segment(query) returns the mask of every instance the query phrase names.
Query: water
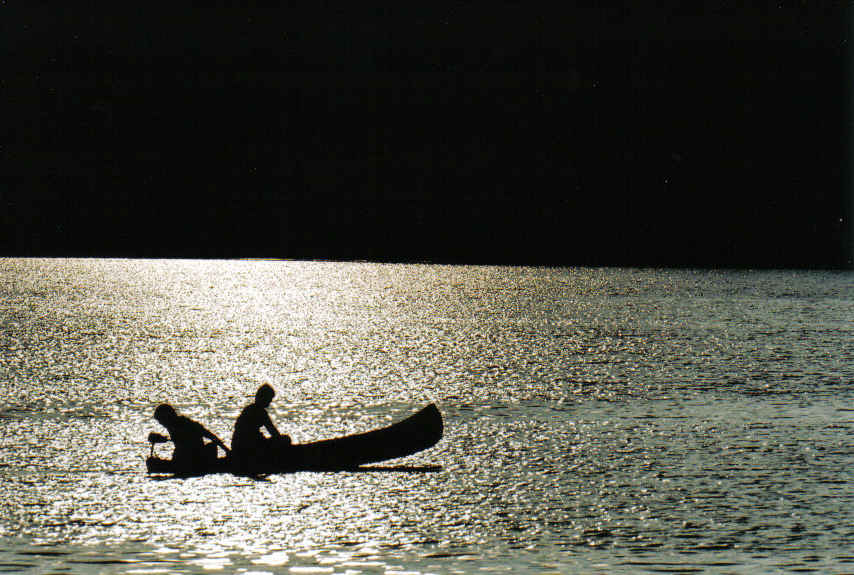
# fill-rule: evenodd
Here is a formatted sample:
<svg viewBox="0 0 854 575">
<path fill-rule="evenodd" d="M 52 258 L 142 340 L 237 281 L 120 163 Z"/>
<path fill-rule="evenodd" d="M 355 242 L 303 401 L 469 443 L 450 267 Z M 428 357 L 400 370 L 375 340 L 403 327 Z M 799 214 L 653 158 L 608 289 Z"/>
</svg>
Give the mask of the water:
<svg viewBox="0 0 854 575">
<path fill-rule="evenodd" d="M 520 573 L 854 573 L 854 273 L 515 268 L 260 261 L 165 261 L 0 259 L 0 571 L 35 573 Z M 270 412 L 280 428 L 300 442 L 383 426 L 435 400 L 446 419 L 446 436 L 434 449 L 391 463 L 396 466 L 442 466 L 439 472 L 386 471 L 279 475 L 260 481 L 226 475 L 160 481 L 146 476 L 144 466 L 153 407 L 166 400 L 228 441 L 233 419 L 263 381 L 279 390 Z"/>
</svg>

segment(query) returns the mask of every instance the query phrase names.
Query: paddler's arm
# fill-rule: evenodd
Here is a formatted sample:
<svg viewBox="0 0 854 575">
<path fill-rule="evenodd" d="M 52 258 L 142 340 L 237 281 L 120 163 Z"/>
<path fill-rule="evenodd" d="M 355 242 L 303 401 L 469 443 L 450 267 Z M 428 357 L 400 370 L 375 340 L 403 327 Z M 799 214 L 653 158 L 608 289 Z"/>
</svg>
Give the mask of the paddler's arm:
<svg viewBox="0 0 854 575">
<path fill-rule="evenodd" d="M 171 441 L 171 437 L 155 432 L 150 432 L 148 438 L 148 440 L 152 445 L 158 443 L 165 443 Z"/>
<path fill-rule="evenodd" d="M 270 433 L 271 438 L 277 438 L 281 436 L 280 432 L 277 429 L 270 418 L 268 413 L 265 411 L 263 411 L 263 419 L 262 424 L 265 429 Z"/>
<path fill-rule="evenodd" d="M 220 446 L 226 453 L 230 452 L 229 448 L 214 434 L 207 429 L 202 426 L 202 432 L 204 436 L 212 440 L 216 444 Z"/>
</svg>

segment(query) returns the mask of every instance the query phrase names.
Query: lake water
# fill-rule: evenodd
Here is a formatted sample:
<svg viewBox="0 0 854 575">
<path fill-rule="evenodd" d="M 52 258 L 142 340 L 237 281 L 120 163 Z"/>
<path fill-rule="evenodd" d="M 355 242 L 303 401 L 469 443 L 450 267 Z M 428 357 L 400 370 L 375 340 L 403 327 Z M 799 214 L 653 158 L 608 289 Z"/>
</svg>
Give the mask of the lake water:
<svg viewBox="0 0 854 575">
<path fill-rule="evenodd" d="M 4 259 L 0 269 L 0 571 L 32 573 L 248 573 L 854 573 L 854 273 L 837 272 L 502 268 L 275 261 L 184 261 Z M 435 401 L 445 417 L 446 435 L 435 448 L 388 464 L 398 471 L 285 474 L 259 481 L 228 475 L 163 480 L 146 476 L 147 433 L 162 430 L 150 417 L 157 403 L 169 402 L 228 441 L 235 416 L 264 381 L 279 392 L 269 411 L 281 430 L 302 442 L 380 427 Z M 434 473 L 405 469 L 440 465 Z"/>
</svg>

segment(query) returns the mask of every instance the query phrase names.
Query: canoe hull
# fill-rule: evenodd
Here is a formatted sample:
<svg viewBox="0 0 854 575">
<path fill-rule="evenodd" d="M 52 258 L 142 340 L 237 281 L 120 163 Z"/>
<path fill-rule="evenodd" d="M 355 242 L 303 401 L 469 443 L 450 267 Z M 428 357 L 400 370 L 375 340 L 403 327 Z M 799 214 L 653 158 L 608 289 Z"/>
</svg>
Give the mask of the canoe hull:
<svg viewBox="0 0 854 575">
<path fill-rule="evenodd" d="M 253 461 L 238 468 L 229 458 L 222 458 L 195 465 L 176 465 L 173 461 L 150 457 L 145 461 L 149 473 L 192 475 L 201 475 L 209 473 L 226 472 L 250 474 L 301 471 L 345 470 L 407 456 L 430 448 L 440 440 L 443 434 L 443 420 L 436 406 L 432 404 L 413 415 L 388 427 L 353 435 L 303 444 L 297 444 L 281 449 L 277 449 L 266 455 L 263 461 Z"/>
</svg>

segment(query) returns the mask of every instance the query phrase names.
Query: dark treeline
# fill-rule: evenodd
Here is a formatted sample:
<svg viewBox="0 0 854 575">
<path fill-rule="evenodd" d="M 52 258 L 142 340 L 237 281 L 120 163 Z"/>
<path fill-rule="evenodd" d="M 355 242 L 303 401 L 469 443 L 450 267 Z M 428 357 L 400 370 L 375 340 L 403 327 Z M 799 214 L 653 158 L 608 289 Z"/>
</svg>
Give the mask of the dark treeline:
<svg viewBox="0 0 854 575">
<path fill-rule="evenodd" d="M 505 6 L 487 10 L 475 5 L 383 8 L 162 9 L 116 4 L 79 11 L 30 8 L 3 21 L 10 94 L 9 145 L 2 150 L 8 166 L 0 249 L 6 255 L 271 257 L 597 265 L 691 265 L 837 267 L 849 262 L 847 171 L 846 15 L 841 8 L 820 10 L 796 1 L 735 9 L 719 2 L 690 8 L 608 3 L 608 8 Z"/>
</svg>

